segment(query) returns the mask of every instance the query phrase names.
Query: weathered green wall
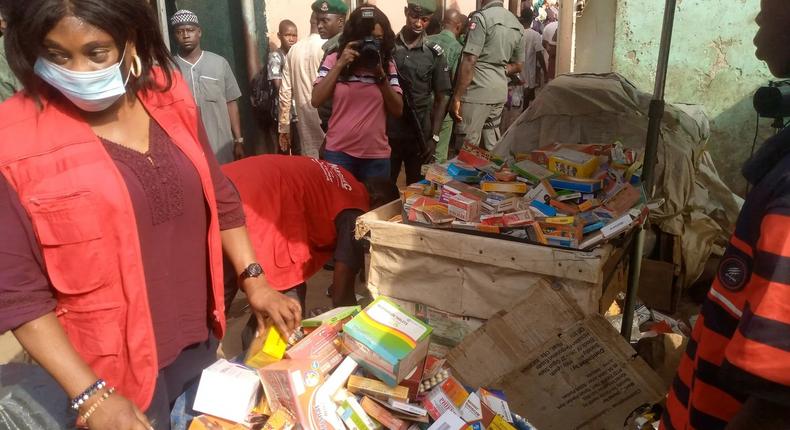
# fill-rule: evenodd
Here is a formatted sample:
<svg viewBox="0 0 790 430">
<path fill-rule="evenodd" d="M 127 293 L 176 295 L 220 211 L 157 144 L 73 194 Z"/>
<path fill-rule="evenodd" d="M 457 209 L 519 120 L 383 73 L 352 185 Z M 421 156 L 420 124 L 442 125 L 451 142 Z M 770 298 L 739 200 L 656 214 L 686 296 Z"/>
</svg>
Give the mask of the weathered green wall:
<svg viewBox="0 0 790 430">
<path fill-rule="evenodd" d="M 701 104 L 711 119 L 712 134 L 708 146 L 718 167 L 720 175 L 734 191 L 743 194 L 746 184 L 740 173 L 740 167 L 749 156 L 754 136 L 757 118 L 752 106 L 752 96 L 758 87 L 767 83 L 770 77 L 767 67 L 755 58 L 752 40 L 757 30 L 754 20 L 761 0 L 679 0 L 676 16 L 666 93 L 667 101 Z M 613 65 L 615 71 L 625 76 L 641 89 L 652 92 L 660 39 L 664 0 L 618 0 Z M 770 134 L 770 120 L 761 120 L 760 142 Z"/>
<path fill-rule="evenodd" d="M 252 117 L 251 108 L 249 101 L 250 89 L 246 63 L 246 52 L 244 40 L 242 13 L 239 0 L 166 0 L 168 18 L 178 9 L 187 9 L 196 13 L 203 29 L 203 34 L 201 45 L 204 50 L 213 52 L 225 58 L 230 64 L 242 92 L 242 96 L 239 102 L 243 132 L 246 140 L 245 145 L 248 154 L 254 149 L 255 143 L 260 137 L 260 133 Z M 261 55 L 262 60 L 267 49 L 265 11 L 265 2 L 261 0 L 256 0 L 255 5 Z M 175 51 L 176 45 L 171 33 L 171 45 Z"/>
</svg>

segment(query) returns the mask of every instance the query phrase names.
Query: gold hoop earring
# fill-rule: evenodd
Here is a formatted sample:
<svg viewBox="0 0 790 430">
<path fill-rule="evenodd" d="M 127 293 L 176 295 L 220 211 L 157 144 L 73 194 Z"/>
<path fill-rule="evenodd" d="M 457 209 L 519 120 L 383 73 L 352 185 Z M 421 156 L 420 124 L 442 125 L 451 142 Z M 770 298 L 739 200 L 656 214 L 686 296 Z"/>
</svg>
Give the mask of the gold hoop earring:
<svg viewBox="0 0 790 430">
<path fill-rule="evenodd" d="M 138 79 L 141 75 L 143 70 L 141 60 L 139 56 L 135 54 L 132 57 L 131 75 Z"/>
</svg>

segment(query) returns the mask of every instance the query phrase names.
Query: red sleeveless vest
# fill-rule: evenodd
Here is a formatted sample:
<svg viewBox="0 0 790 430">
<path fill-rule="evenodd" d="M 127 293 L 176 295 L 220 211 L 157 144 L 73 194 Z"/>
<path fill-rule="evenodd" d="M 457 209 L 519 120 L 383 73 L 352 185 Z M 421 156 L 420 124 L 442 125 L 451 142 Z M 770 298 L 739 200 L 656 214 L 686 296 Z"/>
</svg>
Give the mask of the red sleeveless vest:
<svg viewBox="0 0 790 430">
<path fill-rule="evenodd" d="M 134 211 L 124 180 L 98 138 L 72 105 L 63 99 L 43 100 L 41 109 L 23 92 L 0 104 L 0 171 L 15 190 L 31 220 L 44 260 L 46 274 L 50 280 L 57 300 L 56 314 L 76 350 L 97 374 L 144 411 L 148 408 L 154 392 L 158 370 L 157 354 Z M 207 161 L 198 137 L 198 113 L 191 95 L 180 75 L 175 72 L 173 88 L 167 92 L 141 91 L 138 97 L 152 117 L 191 161 L 199 174 L 210 215 L 207 241 L 212 289 L 210 295 L 214 335 L 222 338 L 225 330 L 221 243 L 214 190 Z M 154 72 L 157 81 L 164 82 L 163 74 L 158 70 Z"/>
<path fill-rule="evenodd" d="M 337 241 L 335 219 L 340 212 L 346 209 L 356 209 L 367 211 L 369 207 L 369 197 L 364 185 L 356 180 L 351 173 L 336 165 L 302 156 L 261 155 L 222 165 L 223 173 L 233 182 L 241 197 L 246 218 L 247 229 L 266 278 L 272 288 L 282 291 L 304 282 L 320 270 L 323 265 L 331 258 Z"/>
</svg>

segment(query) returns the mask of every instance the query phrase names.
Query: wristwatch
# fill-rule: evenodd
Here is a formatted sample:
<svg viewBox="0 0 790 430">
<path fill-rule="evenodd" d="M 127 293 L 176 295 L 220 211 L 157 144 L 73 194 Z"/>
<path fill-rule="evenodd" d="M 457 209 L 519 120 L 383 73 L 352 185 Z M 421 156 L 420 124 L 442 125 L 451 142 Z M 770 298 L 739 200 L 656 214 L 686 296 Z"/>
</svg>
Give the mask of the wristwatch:
<svg viewBox="0 0 790 430">
<path fill-rule="evenodd" d="M 433 135 L 432 139 L 434 142 L 438 144 L 440 141 L 440 136 L 438 135 Z"/>
<path fill-rule="evenodd" d="M 244 138 L 242 137 L 238 138 L 237 138 L 232 141 L 237 144 L 244 143 Z"/>
<path fill-rule="evenodd" d="M 240 281 L 243 281 L 249 278 L 257 278 L 263 274 L 263 270 L 259 263 L 251 263 L 239 276 Z"/>
</svg>

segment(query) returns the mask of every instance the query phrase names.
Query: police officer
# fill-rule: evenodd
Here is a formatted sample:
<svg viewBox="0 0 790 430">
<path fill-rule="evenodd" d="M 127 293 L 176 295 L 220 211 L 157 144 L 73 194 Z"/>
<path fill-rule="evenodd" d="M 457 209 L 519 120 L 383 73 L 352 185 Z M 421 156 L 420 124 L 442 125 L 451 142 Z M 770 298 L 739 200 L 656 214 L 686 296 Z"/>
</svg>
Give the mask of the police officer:
<svg viewBox="0 0 790 430">
<path fill-rule="evenodd" d="M 328 41 L 321 47 L 324 51 L 324 58 L 338 49 L 339 45 L 339 40 L 342 35 L 347 17 L 348 7 L 343 0 L 316 0 L 311 7 L 318 20 L 318 29 L 320 37 Z M 325 134 L 328 130 L 328 126 L 332 111 L 332 100 L 330 99 L 323 104 L 318 108 L 318 112 L 321 123 L 321 128 Z"/>
<path fill-rule="evenodd" d="M 502 0 L 482 0 L 483 8 L 472 15 L 467 38 L 452 100 L 450 110 L 456 121 L 460 122 L 467 142 L 477 145 L 481 142 L 487 150 L 492 150 L 500 138 L 500 128 L 502 112 L 507 98 L 509 76 L 517 75 L 521 70 L 525 54 L 523 27 L 516 17 L 504 7 Z"/>
<path fill-rule="evenodd" d="M 321 38 L 328 41 L 322 47 L 326 55 L 335 51 L 339 45 L 339 39 L 342 34 L 348 11 L 348 7 L 343 0 L 316 0 L 311 7 L 314 13 L 316 13 L 318 21 L 318 30 Z"/>
<path fill-rule="evenodd" d="M 442 49 L 450 70 L 451 83 L 455 80 L 456 70 L 463 50 L 463 46 L 458 40 L 462 33 L 466 24 L 466 18 L 457 9 L 449 9 L 445 12 L 442 24 L 442 30 L 439 34 L 433 35 L 428 37 L 428 41 L 438 44 Z M 449 112 L 443 121 L 440 133 L 440 139 L 437 145 L 435 155 L 436 162 L 441 163 L 445 162 L 448 158 L 449 143 L 452 135 L 453 124 L 453 120 Z"/>
<path fill-rule="evenodd" d="M 447 108 L 451 87 L 449 69 L 442 48 L 434 42 L 429 42 L 425 31 L 436 9 L 436 0 L 409 0 L 404 10 L 407 23 L 396 37 L 395 48 L 393 57 L 398 69 L 401 87 L 404 92 L 404 113 L 399 119 L 388 117 L 387 132 L 391 148 L 391 179 L 396 183 L 402 165 L 404 165 L 408 184 L 420 181 L 422 163 L 434 154 L 442 124 Z"/>
</svg>

